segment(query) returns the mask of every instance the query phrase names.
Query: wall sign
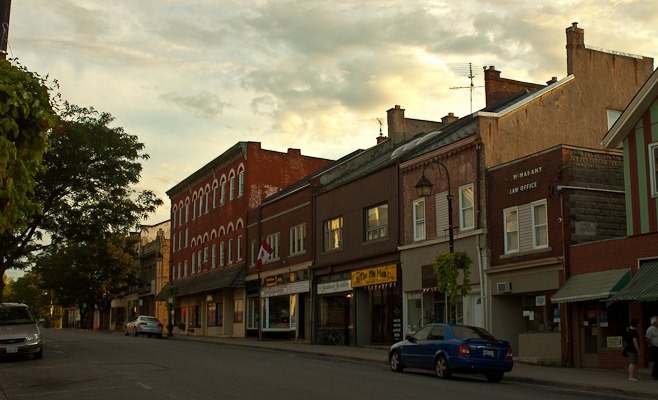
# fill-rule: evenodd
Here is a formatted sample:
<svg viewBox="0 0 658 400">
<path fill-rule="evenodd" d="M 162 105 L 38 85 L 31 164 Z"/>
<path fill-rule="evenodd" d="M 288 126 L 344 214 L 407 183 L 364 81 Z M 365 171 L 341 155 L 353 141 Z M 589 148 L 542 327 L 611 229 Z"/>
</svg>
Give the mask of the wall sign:
<svg viewBox="0 0 658 400">
<path fill-rule="evenodd" d="M 397 266 L 393 264 L 384 266 L 355 271 L 352 272 L 351 279 L 351 284 L 353 288 L 393 282 L 397 282 Z"/>
</svg>

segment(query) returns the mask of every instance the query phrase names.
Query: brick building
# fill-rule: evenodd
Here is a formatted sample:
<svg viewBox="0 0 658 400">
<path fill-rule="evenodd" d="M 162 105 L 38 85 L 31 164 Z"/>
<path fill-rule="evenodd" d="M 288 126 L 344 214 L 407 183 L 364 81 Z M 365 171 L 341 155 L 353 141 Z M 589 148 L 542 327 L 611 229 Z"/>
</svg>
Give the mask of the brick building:
<svg viewBox="0 0 658 400">
<path fill-rule="evenodd" d="M 247 238 L 247 232 L 249 209 L 258 207 L 262 199 L 279 191 L 328 164 L 329 160 L 302 155 L 299 149 L 290 149 L 285 153 L 262 149 L 258 142 L 240 142 L 235 145 L 167 191 L 171 204 L 171 284 L 175 289 L 174 319 L 176 327 L 175 332 L 196 335 L 224 335 L 241 337 L 245 335 L 245 278 L 247 270 L 247 256 L 257 251 L 258 238 Z"/>
</svg>

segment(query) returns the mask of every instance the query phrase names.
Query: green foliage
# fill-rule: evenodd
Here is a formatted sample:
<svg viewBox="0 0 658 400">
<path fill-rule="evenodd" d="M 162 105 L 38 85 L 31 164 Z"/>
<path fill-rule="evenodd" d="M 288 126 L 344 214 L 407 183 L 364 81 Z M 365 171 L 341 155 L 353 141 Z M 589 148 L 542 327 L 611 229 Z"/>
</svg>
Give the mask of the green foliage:
<svg viewBox="0 0 658 400">
<path fill-rule="evenodd" d="M 104 240 L 110 240 L 116 234 L 136 230 L 141 222 L 163 203 L 151 190 L 135 191 L 134 186 L 139 183 L 143 160 L 148 159 L 148 155 L 143 153 L 144 145 L 133 135 L 128 134 L 120 127 L 110 126 L 114 120 L 110 114 L 66 104 L 56 125 L 49 133 L 49 148 L 42 158 L 46 169 L 38 172 L 32 200 L 42 206 L 42 212 L 29 217 L 25 228 L 19 231 L 0 233 L 0 274 L 11 268 L 24 269 L 30 256 L 47 249 L 49 244 L 42 245 L 42 233 L 48 234 L 54 246 L 66 245 L 71 252 L 75 246 L 96 246 Z M 59 258 L 59 253 L 47 251 L 43 254 Z M 70 282 L 75 283 L 78 278 L 72 274 Z M 79 259 L 89 259 L 80 255 Z M 45 285 L 50 283 L 44 278 Z"/>
<path fill-rule="evenodd" d="M 470 256 L 466 252 L 461 251 L 453 253 L 446 253 L 438 255 L 434 260 L 433 267 L 438 290 L 445 294 L 450 304 L 455 306 L 458 296 L 465 296 L 469 294 L 470 286 L 470 270 L 472 263 Z M 459 283 L 459 277 L 461 274 L 461 283 Z"/>
<path fill-rule="evenodd" d="M 26 218 L 39 212 L 41 204 L 32 195 L 35 184 L 35 177 L 43 168 L 41 161 L 47 146 L 47 132 L 55 123 L 57 118 L 51 102 L 47 80 L 19 65 L 12 65 L 8 60 L 0 60 L 0 232 L 14 232 L 26 226 Z"/>
<path fill-rule="evenodd" d="M 135 250 L 138 237 L 121 234 L 117 234 L 106 237 L 99 237 L 94 241 L 89 241 L 83 244 L 78 242 L 67 242 L 50 247 L 36 258 L 36 265 L 33 270 L 41 277 L 44 287 L 51 288 L 56 304 L 69 305 L 80 305 L 84 303 L 102 308 L 108 305 L 108 301 L 112 296 L 128 289 L 129 285 L 134 284 L 135 272 L 139 266 Z"/>
<path fill-rule="evenodd" d="M 30 306 L 37 316 L 44 318 L 50 316 L 51 294 L 43 287 L 43 283 L 40 276 L 33 272 L 29 272 L 13 281 L 12 279 L 7 286 L 4 301 L 24 303 Z"/>
</svg>

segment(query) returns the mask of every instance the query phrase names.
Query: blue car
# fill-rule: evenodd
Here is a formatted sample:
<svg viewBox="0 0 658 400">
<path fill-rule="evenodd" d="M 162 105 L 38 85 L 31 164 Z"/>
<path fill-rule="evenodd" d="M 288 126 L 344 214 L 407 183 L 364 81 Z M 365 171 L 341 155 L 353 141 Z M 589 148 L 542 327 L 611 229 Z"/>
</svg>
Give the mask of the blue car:
<svg viewBox="0 0 658 400">
<path fill-rule="evenodd" d="M 508 342 L 497 339 L 483 328 L 463 325 L 434 323 L 424 326 L 413 335 L 407 336 L 406 340 L 396 343 L 390 347 L 388 357 L 390 367 L 392 371 L 400 372 L 405 368 L 433 369 L 437 376 L 444 379 L 450 378 L 453 373 L 484 374 L 490 382 L 500 382 L 505 372 L 511 371 L 513 366 L 513 356 L 512 349 Z"/>
</svg>

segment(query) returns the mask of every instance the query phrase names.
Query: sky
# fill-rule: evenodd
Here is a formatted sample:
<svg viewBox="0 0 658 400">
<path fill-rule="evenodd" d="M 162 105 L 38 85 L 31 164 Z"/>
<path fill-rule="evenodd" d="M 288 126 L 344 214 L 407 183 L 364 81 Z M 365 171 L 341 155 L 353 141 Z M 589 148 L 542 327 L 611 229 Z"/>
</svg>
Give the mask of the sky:
<svg viewBox="0 0 658 400">
<path fill-rule="evenodd" d="M 495 66 L 503 78 L 539 83 L 566 77 L 566 29 L 574 22 L 584 29 L 586 46 L 658 58 L 658 16 L 656 0 L 461 0 L 457 1 L 371 0 L 330 1 L 298 0 L 12 0 L 7 57 L 16 59 L 30 70 L 57 80 L 65 101 L 114 115 L 113 124 L 138 137 L 150 158 L 144 164 L 138 190 L 152 190 L 165 202 L 145 224 L 155 224 L 168 220 L 170 203 L 166 191 L 240 141 L 256 141 L 265 149 L 285 152 L 289 148 L 301 149 L 303 155 L 332 159 L 375 145 L 381 129 L 386 137 L 386 111 L 400 104 L 408 118 L 438 121 L 450 112 L 461 117 L 484 107 L 483 66 Z"/>
</svg>

